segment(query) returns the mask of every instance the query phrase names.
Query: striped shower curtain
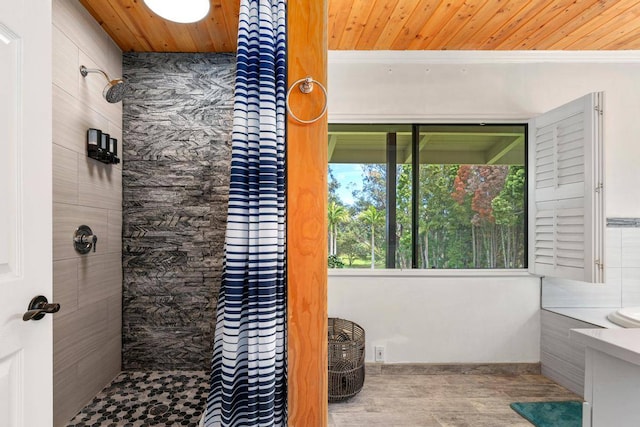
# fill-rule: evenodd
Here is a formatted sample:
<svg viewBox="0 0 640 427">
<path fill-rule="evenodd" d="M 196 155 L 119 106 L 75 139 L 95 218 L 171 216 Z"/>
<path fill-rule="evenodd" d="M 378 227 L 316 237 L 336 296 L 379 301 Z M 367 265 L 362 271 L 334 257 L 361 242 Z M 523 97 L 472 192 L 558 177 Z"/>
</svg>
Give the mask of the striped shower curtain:
<svg viewBox="0 0 640 427">
<path fill-rule="evenodd" d="M 219 296 L 212 362 L 211 387 L 204 419 L 206 427 L 285 426 L 287 421 L 285 253 L 285 164 L 286 26 L 286 0 L 241 0 L 240 6 L 230 185 L 224 273 Z"/>
</svg>

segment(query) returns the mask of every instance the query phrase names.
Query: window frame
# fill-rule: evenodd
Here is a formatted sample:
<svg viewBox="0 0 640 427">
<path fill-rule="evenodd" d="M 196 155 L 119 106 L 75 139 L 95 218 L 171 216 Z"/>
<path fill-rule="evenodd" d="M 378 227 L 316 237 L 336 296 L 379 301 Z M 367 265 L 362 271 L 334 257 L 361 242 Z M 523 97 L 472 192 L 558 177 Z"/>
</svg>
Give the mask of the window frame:
<svg viewBox="0 0 640 427">
<path fill-rule="evenodd" d="M 529 173 L 529 120 L 508 120 L 475 122 L 471 120 L 466 120 L 462 122 L 449 122 L 443 121 L 418 123 L 397 121 L 393 123 L 371 121 L 367 123 L 347 121 L 330 121 L 328 125 L 357 126 L 373 125 L 395 127 L 411 125 L 412 156 L 411 163 L 412 168 L 411 233 L 411 269 L 395 268 L 397 219 L 396 215 L 396 178 L 397 160 L 396 141 L 397 131 L 387 132 L 386 143 L 386 161 L 387 173 L 385 178 L 387 211 L 385 218 L 385 269 L 368 269 L 369 274 L 373 271 L 397 272 L 418 271 L 434 271 L 445 272 L 444 276 L 451 275 L 451 272 L 462 272 L 462 275 L 473 275 L 469 272 L 493 272 L 499 275 L 509 276 L 509 272 L 529 272 Z M 430 126 L 456 126 L 463 127 L 480 126 L 484 125 L 497 126 L 522 126 L 524 135 L 524 166 L 525 170 L 523 200 L 524 205 L 523 232 L 524 239 L 523 246 L 523 267 L 510 269 L 499 268 L 457 269 L 440 269 L 418 268 L 419 244 L 418 240 L 419 232 L 419 201 L 420 151 L 419 140 L 421 127 Z M 359 271 L 364 269 L 352 268 L 330 269 L 330 270 L 353 271 Z M 428 276 L 438 276 L 438 274 L 428 274 Z"/>
</svg>

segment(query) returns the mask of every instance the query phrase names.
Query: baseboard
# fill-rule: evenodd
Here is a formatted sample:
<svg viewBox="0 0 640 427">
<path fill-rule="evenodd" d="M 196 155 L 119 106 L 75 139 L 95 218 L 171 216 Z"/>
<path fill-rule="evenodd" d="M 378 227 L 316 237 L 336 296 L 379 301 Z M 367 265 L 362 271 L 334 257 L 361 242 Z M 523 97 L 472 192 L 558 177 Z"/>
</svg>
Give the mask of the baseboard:
<svg viewBox="0 0 640 427">
<path fill-rule="evenodd" d="M 366 375 L 509 375 L 540 374 L 541 370 L 540 363 L 453 363 L 449 364 L 415 363 L 365 363 Z"/>
</svg>

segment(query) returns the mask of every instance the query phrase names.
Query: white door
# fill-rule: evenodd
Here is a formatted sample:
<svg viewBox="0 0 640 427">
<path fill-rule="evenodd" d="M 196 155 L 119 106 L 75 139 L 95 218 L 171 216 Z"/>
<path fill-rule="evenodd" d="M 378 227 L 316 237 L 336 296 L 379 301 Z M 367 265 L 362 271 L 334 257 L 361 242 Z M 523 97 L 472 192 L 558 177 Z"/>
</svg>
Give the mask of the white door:
<svg viewBox="0 0 640 427">
<path fill-rule="evenodd" d="M 52 315 L 48 314 L 40 320 L 22 321 L 32 297 L 42 295 L 52 300 L 52 167 L 51 146 L 52 142 L 51 105 L 51 0 L 0 0 L 0 427 L 47 427 L 52 425 Z"/>
</svg>

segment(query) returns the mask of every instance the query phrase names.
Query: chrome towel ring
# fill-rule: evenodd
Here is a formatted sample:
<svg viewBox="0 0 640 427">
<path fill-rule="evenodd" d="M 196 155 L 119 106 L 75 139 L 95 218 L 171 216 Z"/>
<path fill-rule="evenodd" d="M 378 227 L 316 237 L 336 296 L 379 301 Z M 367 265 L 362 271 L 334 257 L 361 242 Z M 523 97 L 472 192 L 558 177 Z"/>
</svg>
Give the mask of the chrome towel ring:
<svg viewBox="0 0 640 427">
<path fill-rule="evenodd" d="M 310 124 L 319 120 L 327 111 L 327 104 L 328 98 L 326 89 L 319 81 L 315 80 L 311 77 L 307 77 L 295 81 L 289 88 L 286 95 L 286 108 L 291 117 L 298 122 L 305 124 Z M 302 93 L 307 94 L 312 92 L 314 87 L 315 82 L 321 89 L 324 95 L 324 105 L 319 115 L 311 119 L 307 120 L 301 119 L 295 115 L 291 109 L 289 101 L 291 92 L 296 85 Z"/>
</svg>

